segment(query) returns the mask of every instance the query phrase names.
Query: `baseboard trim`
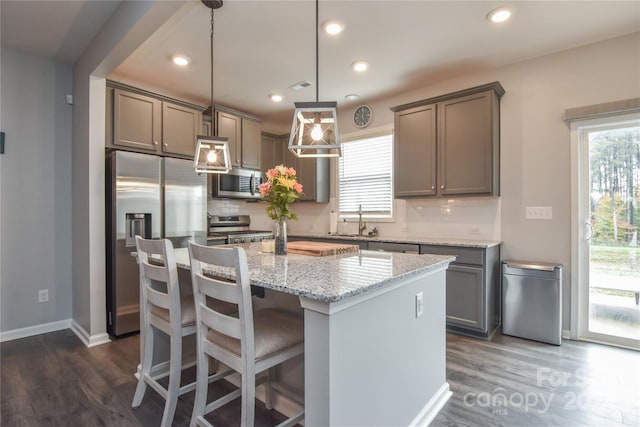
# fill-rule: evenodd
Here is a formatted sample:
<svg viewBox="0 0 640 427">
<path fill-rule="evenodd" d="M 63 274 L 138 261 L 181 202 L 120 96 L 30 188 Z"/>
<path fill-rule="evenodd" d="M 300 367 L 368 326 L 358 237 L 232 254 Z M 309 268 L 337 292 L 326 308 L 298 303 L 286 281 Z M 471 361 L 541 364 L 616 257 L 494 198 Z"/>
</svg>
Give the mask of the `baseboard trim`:
<svg viewBox="0 0 640 427">
<path fill-rule="evenodd" d="M 92 336 L 74 320 L 71 318 L 70 324 L 70 328 L 83 343 L 87 347 L 91 347 L 107 343 L 111 341 L 108 334 L 106 333 L 97 334 Z"/>
<path fill-rule="evenodd" d="M 70 328 L 71 319 L 67 319 L 65 320 L 57 321 L 28 327 L 11 330 L 10 331 L 0 332 L 0 342 L 4 342 L 27 337 L 53 332 Z"/>
<path fill-rule="evenodd" d="M 411 427 L 427 427 L 435 418 L 452 395 L 452 393 L 447 382 L 445 382 L 428 402 L 425 406 L 412 421 L 410 424 Z"/>
<path fill-rule="evenodd" d="M 564 339 L 571 340 L 571 331 L 569 330 L 563 329 L 561 333 L 562 338 Z"/>
</svg>

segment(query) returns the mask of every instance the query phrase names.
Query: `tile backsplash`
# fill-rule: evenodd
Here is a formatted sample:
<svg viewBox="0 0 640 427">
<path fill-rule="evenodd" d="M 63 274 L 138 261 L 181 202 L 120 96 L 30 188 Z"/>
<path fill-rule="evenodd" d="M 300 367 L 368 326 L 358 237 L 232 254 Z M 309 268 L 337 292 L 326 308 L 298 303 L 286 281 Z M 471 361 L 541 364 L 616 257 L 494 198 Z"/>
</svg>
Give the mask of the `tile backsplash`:
<svg viewBox="0 0 640 427">
<path fill-rule="evenodd" d="M 501 240 L 500 231 L 500 198 L 490 197 L 469 197 L 453 199 L 396 199 L 394 205 L 394 221 L 377 222 L 367 221 L 367 233 L 375 227 L 379 230 L 380 236 L 409 237 L 458 238 L 488 240 Z M 294 211 L 300 219 L 288 223 L 288 233 L 302 233 L 325 234 L 329 232 L 331 213 L 336 203 L 333 199 L 328 203 L 319 203 L 301 202 L 295 204 Z M 258 230 L 267 230 L 273 228 L 273 221 L 266 216 L 264 203 L 225 199 L 217 199 L 208 201 L 208 210 L 209 214 L 224 215 L 247 214 L 251 216 L 252 228 Z M 349 221 L 348 233 L 357 233 L 357 222 Z"/>
</svg>

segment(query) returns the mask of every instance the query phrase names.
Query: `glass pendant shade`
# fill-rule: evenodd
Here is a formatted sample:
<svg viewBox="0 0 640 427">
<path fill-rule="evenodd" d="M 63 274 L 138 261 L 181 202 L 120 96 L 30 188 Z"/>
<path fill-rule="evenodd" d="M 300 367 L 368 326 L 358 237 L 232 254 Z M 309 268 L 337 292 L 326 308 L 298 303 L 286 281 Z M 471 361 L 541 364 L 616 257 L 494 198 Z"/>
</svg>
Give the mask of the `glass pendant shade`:
<svg viewBox="0 0 640 427">
<path fill-rule="evenodd" d="M 232 169 L 230 159 L 229 147 L 227 138 L 212 136 L 198 136 L 195 159 L 194 160 L 194 168 L 197 173 L 227 173 Z"/>
<path fill-rule="evenodd" d="M 337 119 L 337 102 L 296 102 L 288 149 L 298 157 L 337 157 L 341 156 L 341 152 Z"/>
</svg>

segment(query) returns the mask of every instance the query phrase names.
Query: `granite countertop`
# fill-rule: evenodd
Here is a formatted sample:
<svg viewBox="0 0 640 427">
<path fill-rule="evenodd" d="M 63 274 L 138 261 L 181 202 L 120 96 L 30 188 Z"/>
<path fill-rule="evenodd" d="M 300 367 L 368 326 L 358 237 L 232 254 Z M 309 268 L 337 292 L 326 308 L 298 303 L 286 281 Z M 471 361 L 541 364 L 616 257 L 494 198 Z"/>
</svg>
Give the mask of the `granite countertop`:
<svg viewBox="0 0 640 427">
<path fill-rule="evenodd" d="M 408 236 L 379 236 L 371 237 L 367 236 L 349 235 L 321 234 L 311 234 L 289 233 L 289 237 L 310 238 L 320 238 L 325 239 L 358 241 L 399 243 L 433 245 L 480 248 L 488 248 L 500 245 L 500 241 L 448 238 L 436 238 Z"/>
<path fill-rule="evenodd" d="M 362 250 L 357 253 L 318 257 L 294 254 L 279 256 L 260 252 L 261 243 L 246 243 L 232 246 L 242 246 L 247 254 L 251 284 L 262 287 L 326 302 L 336 302 L 397 281 L 415 275 L 447 266 L 456 257 L 444 255 L 423 255 L 379 252 Z M 188 250 L 184 247 L 175 250 L 178 267 L 190 269 Z M 232 269 L 221 267 L 212 267 L 209 271 L 215 275 L 233 279 L 236 275 Z"/>
</svg>

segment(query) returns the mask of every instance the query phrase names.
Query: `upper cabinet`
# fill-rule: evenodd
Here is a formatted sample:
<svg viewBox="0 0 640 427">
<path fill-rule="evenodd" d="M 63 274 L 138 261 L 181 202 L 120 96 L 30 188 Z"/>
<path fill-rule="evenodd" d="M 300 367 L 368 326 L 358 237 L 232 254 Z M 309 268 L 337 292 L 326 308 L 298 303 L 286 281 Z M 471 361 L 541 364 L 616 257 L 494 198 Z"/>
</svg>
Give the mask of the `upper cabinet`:
<svg viewBox="0 0 640 427">
<path fill-rule="evenodd" d="M 329 179 L 330 174 L 328 158 L 297 158 L 288 148 L 289 135 L 275 135 L 264 133 L 262 135 L 262 165 L 264 170 L 268 169 L 280 164 L 283 164 L 296 170 L 298 180 L 303 186 L 303 196 L 298 200 L 303 201 L 310 201 L 327 203 L 329 200 Z"/>
<path fill-rule="evenodd" d="M 197 136 L 200 132 L 202 124 L 202 115 L 199 107 L 149 94 L 134 89 L 124 88 L 119 86 L 107 88 L 106 145 L 117 148 L 121 147 L 142 151 L 193 158 Z"/>
<path fill-rule="evenodd" d="M 162 152 L 193 157 L 195 152 L 195 146 L 201 123 L 201 113 L 197 110 L 163 101 L 162 113 L 162 142 Z"/>
<path fill-rule="evenodd" d="M 232 165 L 234 167 L 257 169 L 261 168 L 260 154 L 261 144 L 260 122 L 256 119 L 235 111 L 224 109 L 216 106 L 217 130 L 216 136 L 228 138 Z"/>
<path fill-rule="evenodd" d="M 499 82 L 489 84 L 450 94 L 392 108 L 395 113 L 395 198 L 412 197 L 466 195 L 499 195 L 500 119 L 499 99 L 505 93 Z"/>
</svg>

